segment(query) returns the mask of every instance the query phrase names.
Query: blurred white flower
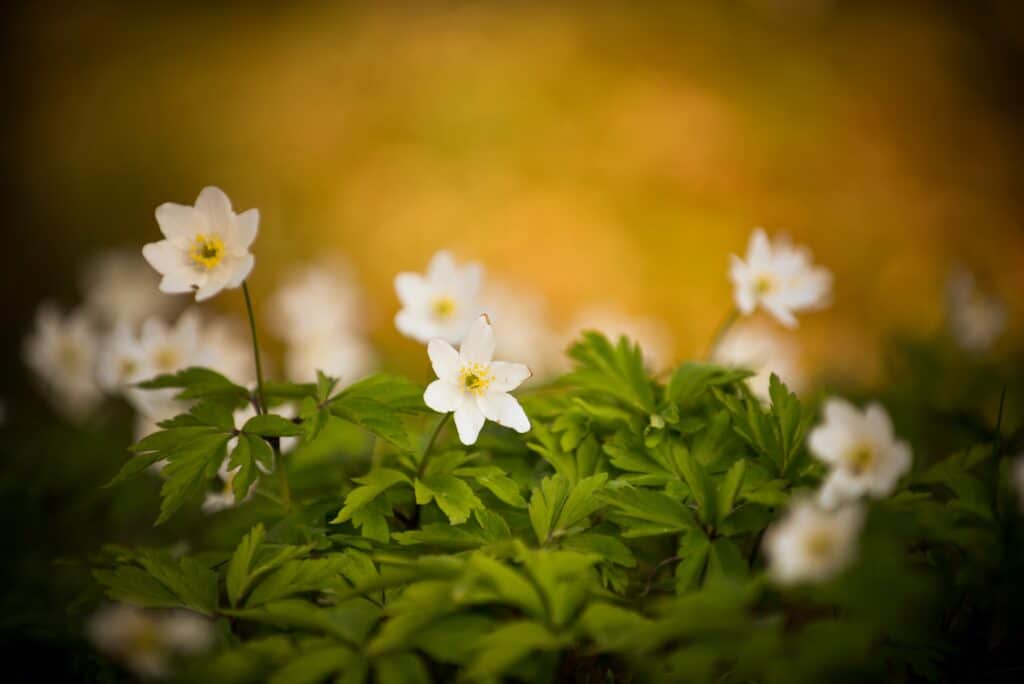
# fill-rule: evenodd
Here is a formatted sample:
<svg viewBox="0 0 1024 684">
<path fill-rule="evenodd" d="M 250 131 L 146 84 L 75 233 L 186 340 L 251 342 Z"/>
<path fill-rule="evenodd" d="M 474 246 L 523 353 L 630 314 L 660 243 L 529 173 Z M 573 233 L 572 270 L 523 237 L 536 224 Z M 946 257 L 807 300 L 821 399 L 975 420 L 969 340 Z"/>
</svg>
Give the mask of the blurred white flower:
<svg viewBox="0 0 1024 684">
<path fill-rule="evenodd" d="M 830 467 L 830 472 L 821 489 L 819 502 L 824 506 L 832 507 L 868 494 L 874 497 L 885 496 L 893 490 L 898 480 L 911 466 L 911 449 L 906 442 L 895 439 L 891 421 L 885 409 L 877 403 L 870 403 L 863 412 L 845 400 L 834 398 L 827 400 L 824 407 L 824 423 L 813 429 L 808 436 L 808 445 L 811 453 Z"/>
<path fill-rule="evenodd" d="M 310 265 L 293 273 L 271 298 L 270 319 L 278 338 L 288 341 L 326 338 L 343 331 L 351 334 L 361 330 L 365 318 L 362 305 L 362 293 L 346 265 L 338 258 L 329 263 Z"/>
<path fill-rule="evenodd" d="M 756 373 L 746 381 L 753 394 L 763 401 L 769 401 L 770 376 L 773 372 L 785 383 L 790 390 L 799 394 L 805 386 L 805 374 L 799 360 L 799 350 L 794 340 L 788 336 L 784 336 L 765 324 L 752 322 L 733 326 L 714 351 L 713 360 L 724 366 L 746 369 Z"/>
<path fill-rule="evenodd" d="M 779 584 L 791 584 L 805 582 L 820 582 L 830 578 L 845 568 L 855 557 L 858 538 L 863 524 L 863 511 L 859 504 L 851 504 L 835 510 L 823 510 L 810 501 L 798 501 L 790 509 L 784 518 L 769 528 L 764 536 L 764 547 L 770 574 Z"/>
<path fill-rule="evenodd" d="M 475 443 L 486 418 L 523 434 L 530 430 L 530 421 L 517 400 L 508 393 L 530 377 L 531 371 L 525 364 L 492 361 L 496 345 L 494 333 L 486 315 L 480 315 L 472 325 L 458 351 L 442 339 L 431 340 L 428 345 L 428 355 L 438 379 L 429 385 L 424 394 L 424 401 L 429 408 L 441 413 L 453 412 L 459 437 L 463 444 L 470 445 Z"/>
<path fill-rule="evenodd" d="M 82 283 L 86 307 L 104 323 L 110 326 L 121 321 L 135 326 L 150 316 L 167 316 L 175 310 L 175 301 L 161 295 L 158 290 L 159 279 L 136 250 L 119 250 L 105 252 L 94 257 L 87 263 L 83 273 Z"/>
<path fill-rule="evenodd" d="M 106 336 L 99 353 L 97 376 L 100 387 L 107 392 L 122 392 L 132 384 L 145 379 L 148 371 L 148 364 L 140 340 L 133 331 L 133 325 L 127 320 L 119 320 Z"/>
<path fill-rule="evenodd" d="M 794 313 L 822 309 L 830 303 L 832 276 L 827 269 L 813 265 L 810 251 L 801 247 L 793 247 L 785 237 L 778 238 L 773 245 L 762 228 L 756 228 L 751 236 L 745 261 L 736 255 L 731 256 L 730 277 L 733 282 L 735 303 L 742 315 L 749 315 L 760 307 L 770 314 L 786 327 L 795 328 L 798 324 Z"/>
<path fill-rule="evenodd" d="M 399 273 L 395 279 L 395 288 L 402 307 L 395 317 L 395 325 L 402 334 L 425 343 L 437 337 L 453 344 L 459 343 L 482 310 L 477 302 L 482 278 L 482 268 L 474 262 L 459 267 L 449 252 L 443 250 L 436 253 L 431 260 L 426 275 L 409 272 Z"/>
<path fill-rule="evenodd" d="M 181 314 L 173 324 L 154 318 L 147 319 L 143 324 L 139 343 L 142 353 L 142 369 L 138 374 L 139 381 L 151 380 L 160 375 L 171 374 L 196 364 L 199 360 L 200 340 L 200 321 L 197 313 L 190 310 Z M 176 406 L 180 408 L 181 404 L 173 399 L 178 392 L 176 388 L 158 389 L 147 389 L 133 387 L 124 389 L 124 394 L 137 411 L 151 417 L 163 416 Z"/>
<path fill-rule="evenodd" d="M 217 474 L 222 484 L 221 490 L 207 492 L 202 507 L 203 512 L 210 514 L 234 507 L 237 503 L 232 487 L 234 478 L 240 468 L 229 469 L 229 458 L 226 457 L 218 470 Z M 251 486 L 244 501 L 250 499 L 258 483 L 254 482 Z"/>
<path fill-rule="evenodd" d="M 94 327 L 85 312 L 81 308 L 64 317 L 53 305 L 45 304 L 38 309 L 34 329 L 24 343 L 24 358 L 29 366 L 43 382 L 56 408 L 72 419 L 82 419 L 103 397 L 96 381 L 98 339 Z"/>
<path fill-rule="evenodd" d="M 564 352 L 584 331 L 593 330 L 602 333 L 615 344 L 622 335 L 640 346 L 647 369 L 656 372 L 665 369 L 672 360 L 673 339 L 671 333 L 661 321 L 651 318 L 629 316 L 615 310 L 593 305 L 578 312 L 563 337 L 564 342 L 560 345 L 565 369 L 569 367 L 569 361 Z"/>
<path fill-rule="evenodd" d="M 331 336 L 323 336 L 293 341 L 287 348 L 285 355 L 285 370 L 288 378 L 295 382 L 315 382 L 317 370 L 340 380 L 339 386 L 344 387 L 368 374 L 375 366 L 375 355 L 369 344 L 359 337 L 342 333 Z"/>
<path fill-rule="evenodd" d="M 497 355 L 503 358 L 514 358 L 522 360 L 533 372 L 532 380 L 542 380 L 552 377 L 565 367 L 562 341 L 551 324 L 543 297 L 537 294 L 525 292 L 502 283 L 488 282 L 482 297 L 483 307 L 497 332 Z"/>
<path fill-rule="evenodd" d="M 240 321 L 226 317 L 217 317 L 203 319 L 200 324 L 197 355 L 191 364 L 207 367 L 218 372 L 237 384 L 248 386 L 255 382 L 255 368 L 251 343 L 248 332 Z"/>
<path fill-rule="evenodd" d="M 196 301 L 209 299 L 225 288 L 238 288 L 248 276 L 254 266 L 254 257 L 248 250 L 258 234 L 259 210 L 251 209 L 236 215 L 227 195 L 217 187 L 208 186 L 201 191 L 194 206 L 165 203 L 156 208 L 156 218 L 165 240 L 144 245 L 142 253 L 148 263 L 163 276 L 158 289 L 166 293 L 183 293 L 195 291 Z"/>
<path fill-rule="evenodd" d="M 961 347 L 970 351 L 980 352 L 988 350 L 1004 330 L 1007 318 L 1006 307 L 1002 300 L 981 290 L 977 286 L 974 275 L 966 268 L 956 267 L 950 274 L 947 283 L 947 297 L 948 319 L 951 332 L 955 340 Z"/>
<path fill-rule="evenodd" d="M 99 609 L 89 620 L 86 628 L 88 636 L 100 651 L 120 662 L 138 676 L 149 679 L 162 678 L 169 674 L 174 656 L 199 653 L 210 646 L 214 638 L 214 631 L 210 621 L 196 614 L 185 611 L 159 612 L 147 611 L 129 604 L 112 604 Z"/>
</svg>

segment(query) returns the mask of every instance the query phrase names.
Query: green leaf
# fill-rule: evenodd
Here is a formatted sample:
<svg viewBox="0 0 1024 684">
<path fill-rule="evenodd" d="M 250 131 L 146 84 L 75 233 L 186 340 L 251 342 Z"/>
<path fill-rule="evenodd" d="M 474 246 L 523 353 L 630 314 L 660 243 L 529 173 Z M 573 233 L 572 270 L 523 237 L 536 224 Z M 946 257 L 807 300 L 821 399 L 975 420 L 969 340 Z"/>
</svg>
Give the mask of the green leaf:
<svg viewBox="0 0 1024 684">
<path fill-rule="evenodd" d="M 197 438 L 187 443 L 175 451 L 164 455 L 170 462 L 162 469 L 162 474 L 166 478 L 161 490 L 162 501 L 160 514 L 156 523 L 158 525 L 170 518 L 184 503 L 190 497 L 196 495 L 203 490 L 211 470 L 215 473 L 225 457 L 225 447 L 231 436 L 225 434 L 212 434 Z"/>
<path fill-rule="evenodd" d="M 361 478 L 354 478 L 355 482 L 361 485 L 352 490 L 346 497 L 344 506 L 330 523 L 335 524 L 346 522 L 389 488 L 400 483 L 412 484 L 407 476 L 400 472 L 392 469 L 380 468 Z"/>
<path fill-rule="evenodd" d="M 466 678 L 492 678 L 497 677 L 534 651 L 555 651 L 563 646 L 562 640 L 542 625 L 531 621 L 520 621 L 502 625 L 479 640 L 477 644 L 477 654 L 466 671 Z"/>
<path fill-rule="evenodd" d="M 361 660 L 360 656 L 347 648 L 339 646 L 327 646 L 308 651 L 299 656 L 277 671 L 269 680 L 269 684 L 318 684 L 330 676 L 353 667 L 355 663 Z"/>
<path fill-rule="evenodd" d="M 106 586 L 108 595 L 113 599 L 126 601 L 149 607 L 185 607 L 209 615 L 217 610 L 217 574 L 195 559 L 187 558 L 175 560 L 165 553 L 146 551 L 134 555 L 134 561 L 139 565 L 124 565 L 112 570 L 96 570 L 94 575 L 98 581 Z"/>
<path fill-rule="evenodd" d="M 305 592 L 321 591 L 346 587 L 342 575 L 342 570 L 349 563 L 339 553 L 322 558 L 286 561 L 255 585 L 245 603 L 246 606 L 252 607 Z"/>
<path fill-rule="evenodd" d="M 404 450 L 411 450 L 411 445 L 402 421 L 402 416 L 427 411 L 422 399 L 423 387 L 404 379 L 384 374 L 376 374 L 352 384 L 329 401 L 331 414 L 358 425 Z"/>
<path fill-rule="evenodd" d="M 175 398 L 186 400 L 215 398 L 228 400 L 238 404 L 243 404 L 249 400 L 249 393 L 246 388 L 232 383 L 228 378 L 208 368 L 196 367 L 190 367 L 169 375 L 162 375 L 137 385 L 144 389 L 182 388 Z"/>
<path fill-rule="evenodd" d="M 680 366 L 673 374 L 666 389 L 666 399 L 679 405 L 685 410 L 692 408 L 703 395 L 712 387 L 719 387 L 739 382 L 753 375 L 750 371 L 725 368 L 717 365 L 705 363 L 688 362 Z"/>
<path fill-rule="evenodd" d="M 624 529 L 623 534 L 626 538 L 676 533 L 697 527 L 691 512 L 680 502 L 660 492 L 648 489 L 639 488 L 620 482 L 614 482 L 595 495 L 614 510 L 608 515 L 610 519 Z"/>
<path fill-rule="evenodd" d="M 458 525 L 465 522 L 473 509 L 484 506 L 466 482 L 456 476 L 441 474 L 432 474 L 416 480 L 414 484 L 416 503 L 423 506 L 434 500 L 448 518 L 452 525 Z"/>
<path fill-rule="evenodd" d="M 267 437 L 299 436 L 303 434 L 303 428 L 286 418 L 273 414 L 256 415 L 249 419 L 242 428 L 242 432 Z"/>
<path fill-rule="evenodd" d="M 638 345 L 633 344 L 625 337 L 620 338 L 617 345 L 612 345 L 605 336 L 597 332 L 590 331 L 583 334 L 583 339 L 570 346 L 569 355 L 577 364 L 575 370 L 566 377 L 567 382 L 616 402 L 621 402 L 647 415 L 655 412 L 654 389 L 645 369 L 641 350 Z"/>
<path fill-rule="evenodd" d="M 377 684 L 429 684 L 431 679 L 427 669 L 422 660 L 412 653 L 399 653 L 375 661 L 374 666 Z"/>
<path fill-rule="evenodd" d="M 511 506 L 519 508 L 527 508 L 527 501 L 522 497 L 518 484 L 504 473 L 500 468 L 492 466 L 481 466 L 479 467 L 463 467 L 454 471 L 454 475 L 473 478 L 476 482 L 487 489 L 500 500 Z"/>
<path fill-rule="evenodd" d="M 732 509 L 743 482 L 744 475 L 746 471 L 746 461 L 741 459 L 733 463 L 733 464 L 718 484 L 716 494 L 717 499 L 716 508 L 718 515 L 715 524 L 717 525 L 729 515 Z"/>
</svg>

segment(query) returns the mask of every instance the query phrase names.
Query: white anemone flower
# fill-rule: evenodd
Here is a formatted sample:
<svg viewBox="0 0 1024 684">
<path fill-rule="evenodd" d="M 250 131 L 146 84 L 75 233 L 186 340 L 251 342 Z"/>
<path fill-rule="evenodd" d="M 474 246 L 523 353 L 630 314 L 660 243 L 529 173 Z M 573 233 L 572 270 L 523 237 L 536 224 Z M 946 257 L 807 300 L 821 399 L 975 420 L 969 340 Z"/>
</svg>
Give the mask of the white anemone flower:
<svg viewBox="0 0 1024 684">
<path fill-rule="evenodd" d="M 402 334 L 425 343 L 437 337 L 453 345 L 461 341 L 481 311 L 477 301 L 482 279 L 482 269 L 477 263 L 471 263 L 459 266 L 448 251 L 443 250 L 436 253 L 431 260 L 426 275 L 409 272 L 399 273 L 395 279 L 395 288 L 402 307 L 395 317 L 395 325 Z"/>
<path fill-rule="evenodd" d="M 97 255 L 90 259 L 83 272 L 82 283 L 86 307 L 100 320 L 109 325 L 114 325 L 122 321 L 136 326 L 151 315 L 163 317 L 173 314 L 175 307 L 174 301 L 160 294 L 158 290 L 159 279 L 136 249 L 115 249 Z"/>
<path fill-rule="evenodd" d="M 146 379 L 148 367 L 142 345 L 138 337 L 133 331 L 133 326 L 130 321 L 123 319 L 118 321 L 106 336 L 99 355 L 97 378 L 101 388 L 106 391 L 119 393 L 124 391 L 132 384 Z"/>
<path fill-rule="evenodd" d="M 287 377 L 294 382 L 315 382 L 317 369 L 328 375 L 339 379 L 339 386 L 344 387 L 367 375 L 375 367 L 375 355 L 370 345 L 361 338 L 350 334 L 340 332 L 335 335 L 314 336 L 293 341 L 288 346 L 285 353 L 285 369 Z"/>
<path fill-rule="evenodd" d="M 355 282 L 346 264 L 336 257 L 330 262 L 310 265 L 292 274 L 274 294 L 270 303 L 271 322 L 278 337 L 287 341 L 295 341 L 324 338 L 345 331 L 351 334 L 361 329 L 365 318 L 362 305 L 362 292 Z"/>
<path fill-rule="evenodd" d="M 200 360 L 200 324 L 198 315 L 192 310 L 185 312 L 172 324 L 156 318 L 147 319 L 143 324 L 140 339 L 143 368 L 139 375 L 142 380 L 150 380 L 160 375 L 171 374 L 197 364 Z M 173 398 L 179 390 L 172 388 L 152 390 L 134 387 L 125 391 L 126 396 L 138 412 L 150 416 L 163 415 L 175 402 Z"/>
<path fill-rule="evenodd" d="M 764 547 L 770 574 L 778 583 L 786 585 L 808 582 L 820 582 L 831 578 L 847 567 L 856 556 L 858 538 L 863 524 L 864 513 L 859 504 L 851 504 L 835 510 L 820 509 L 813 501 L 797 501 L 783 519 L 768 529 L 764 539 Z"/>
<path fill-rule="evenodd" d="M 196 358 L 192 361 L 193 365 L 205 366 L 223 375 L 237 384 L 248 386 L 255 382 L 255 369 L 252 349 L 247 330 L 238 319 L 226 317 L 216 317 L 203 320 L 200 327 Z"/>
<path fill-rule="evenodd" d="M 100 609 L 88 620 L 86 632 L 99 651 L 117 660 L 141 678 L 156 679 L 169 676 L 173 656 L 200 653 L 213 643 L 214 631 L 210 621 L 194 613 L 181 610 L 168 612 L 147 611 L 129 604 L 111 604 Z"/>
<path fill-rule="evenodd" d="M 731 256 L 730 277 L 734 285 L 734 301 L 742 315 L 748 315 L 761 307 L 786 327 L 793 328 L 798 326 L 795 312 L 819 310 L 830 303 L 832 276 L 827 269 L 813 265 L 808 249 L 792 246 L 784 236 L 771 242 L 762 228 L 756 228 L 751 236 L 745 261 L 735 255 Z"/>
<path fill-rule="evenodd" d="M 34 329 L 24 343 L 24 357 L 27 364 L 43 382 L 56 408 L 72 419 L 77 420 L 84 418 L 103 397 L 96 381 L 96 371 L 98 344 L 97 335 L 91 321 L 84 311 L 80 309 L 64 316 L 51 304 L 43 304 L 37 313 Z"/>
<path fill-rule="evenodd" d="M 146 260 L 163 276 L 158 289 L 166 293 L 183 293 L 195 291 L 196 301 L 208 300 L 225 288 L 238 288 L 248 276 L 254 266 L 254 257 L 248 250 L 258 234 L 259 212 L 254 208 L 236 215 L 227 196 L 220 188 L 209 186 L 201 191 L 194 206 L 165 203 L 156 208 L 156 218 L 165 240 L 144 245 L 142 252 Z"/>
<path fill-rule="evenodd" d="M 1007 317 L 1006 307 L 1002 300 L 979 289 L 974 276 L 969 270 L 959 266 L 951 273 L 947 283 L 947 296 L 948 318 L 951 333 L 959 346 L 969 351 L 980 352 L 988 350 L 995 342 L 1005 328 Z"/>
<path fill-rule="evenodd" d="M 503 283 L 490 281 L 484 289 L 482 298 L 489 318 L 502 331 L 497 343 L 496 354 L 503 358 L 516 358 L 527 364 L 533 373 L 531 381 L 535 382 L 555 376 L 564 366 L 561 340 L 551 323 L 544 298 L 536 293 L 526 292 Z"/>
<path fill-rule="evenodd" d="M 486 315 L 480 315 L 472 325 L 458 351 L 442 339 L 431 340 L 428 345 L 428 354 L 433 368 L 438 378 L 429 385 L 424 394 L 424 401 L 429 408 L 441 413 L 453 412 L 459 438 L 463 444 L 470 445 L 475 443 L 486 419 L 522 433 L 530 431 L 530 421 L 517 400 L 508 393 L 530 377 L 531 371 L 526 365 L 492 360 L 496 344 L 494 332 Z"/>
<path fill-rule="evenodd" d="M 880 404 L 870 403 L 863 412 L 845 400 L 833 398 L 826 401 L 824 408 L 824 423 L 813 429 L 808 436 L 808 445 L 811 453 L 830 467 L 830 471 L 821 489 L 819 502 L 824 506 L 832 507 L 867 494 L 877 498 L 891 493 L 900 477 L 910 469 L 912 456 L 908 443 L 895 439 L 890 416 Z"/>
<path fill-rule="evenodd" d="M 736 325 L 732 327 L 713 353 L 713 360 L 717 363 L 730 367 L 745 369 L 756 373 L 746 381 L 752 393 L 764 402 L 770 401 L 770 376 L 774 373 L 786 384 L 789 390 L 799 394 L 805 388 L 806 380 L 804 370 L 799 361 L 799 350 L 794 340 L 761 323 Z"/>
</svg>

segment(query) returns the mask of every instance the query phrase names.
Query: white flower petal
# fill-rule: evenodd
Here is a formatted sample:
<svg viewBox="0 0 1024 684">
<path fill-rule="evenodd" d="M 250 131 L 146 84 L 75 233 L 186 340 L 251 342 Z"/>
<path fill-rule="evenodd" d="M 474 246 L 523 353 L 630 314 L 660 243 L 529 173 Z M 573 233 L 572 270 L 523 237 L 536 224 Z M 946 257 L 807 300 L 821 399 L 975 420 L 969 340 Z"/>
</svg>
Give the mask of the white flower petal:
<svg viewBox="0 0 1024 684">
<path fill-rule="evenodd" d="M 462 403 L 464 393 L 460 387 L 450 382 L 439 379 L 429 384 L 424 394 L 424 403 L 433 410 L 440 413 L 445 413 L 456 411 Z"/>
<path fill-rule="evenodd" d="M 399 311 L 395 317 L 395 326 L 402 334 L 421 342 L 427 343 L 432 338 L 440 337 L 437 333 L 437 326 L 426 320 L 416 311 L 407 308 Z"/>
<path fill-rule="evenodd" d="M 468 330 L 460 348 L 460 357 L 464 363 L 475 363 L 485 365 L 490 364 L 493 357 L 496 342 L 493 329 L 486 315 L 480 315 Z"/>
<path fill-rule="evenodd" d="M 213 297 L 226 287 L 229 280 L 232 276 L 232 271 L 225 268 L 216 269 L 207 273 L 205 281 L 201 284 L 196 292 L 196 301 L 199 302 L 207 300 Z"/>
<path fill-rule="evenodd" d="M 507 392 L 517 387 L 531 377 L 531 369 L 524 364 L 497 361 L 493 361 L 489 367 L 493 378 L 490 388 L 496 391 Z"/>
<path fill-rule="evenodd" d="M 434 371 L 438 378 L 454 384 L 458 381 L 462 365 L 459 354 L 449 343 L 440 339 L 433 339 L 428 344 L 427 351 Z"/>
<path fill-rule="evenodd" d="M 231 289 L 239 287 L 242 283 L 250 274 L 254 266 L 254 256 L 250 253 L 245 253 L 243 256 L 233 259 L 223 265 L 228 272 L 229 276 L 226 281 L 224 287 Z"/>
<path fill-rule="evenodd" d="M 202 189 L 195 203 L 195 208 L 206 216 L 210 224 L 210 229 L 215 232 L 220 232 L 224 234 L 229 234 L 234 224 L 234 215 L 230 199 L 220 188 L 213 186 L 207 186 Z"/>
<path fill-rule="evenodd" d="M 428 298 L 428 289 L 424 279 L 420 274 L 409 272 L 403 272 L 395 276 L 394 284 L 398 298 L 404 307 L 419 305 Z"/>
<path fill-rule="evenodd" d="M 449 281 L 455 276 L 457 268 L 454 258 L 448 250 L 440 250 L 434 254 L 429 263 L 427 272 L 428 278 L 432 281 Z"/>
<path fill-rule="evenodd" d="M 258 209 L 254 208 L 243 212 L 237 215 L 235 224 L 236 226 L 236 244 L 231 245 L 232 249 L 244 251 L 248 249 L 252 244 L 257 236 L 260 217 Z"/>
<path fill-rule="evenodd" d="M 511 428 L 520 433 L 524 433 L 530 430 L 530 421 L 519 403 L 515 398 L 504 392 L 489 392 L 477 397 L 477 403 L 481 411 L 486 418 L 500 425 Z"/>
<path fill-rule="evenodd" d="M 177 247 L 168 239 L 144 245 L 142 249 L 143 257 L 155 270 L 164 275 L 180 273 L 193 270 L 188 266 L 187 258 L 183 251 Z"/>
<path fill-rule="evenodd" d="M 177 246 L 184 248 L 190 243 L 196 234 L 207 232 L 210 227 L 205 215 L 190 206 L 167 202 L 156 208 L 155 215 L 160 229 L 167 239 Z"/>
<path fill-rule="evenodd" d="M 460 440 L 464 445 L 471 445 L 475 443 L 485 421 L 485 417 L 472 396 L 464 393 L 460 404 L 454 413 L 455 422 Z"/>
</svg>

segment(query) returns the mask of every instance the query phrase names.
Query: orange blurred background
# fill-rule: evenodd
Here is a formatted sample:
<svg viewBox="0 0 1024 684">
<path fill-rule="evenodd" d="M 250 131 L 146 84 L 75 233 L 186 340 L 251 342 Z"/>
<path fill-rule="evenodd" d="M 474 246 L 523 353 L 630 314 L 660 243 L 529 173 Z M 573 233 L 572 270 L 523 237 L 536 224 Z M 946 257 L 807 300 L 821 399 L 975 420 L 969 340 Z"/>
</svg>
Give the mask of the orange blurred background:
<svg viewBox="0 0 1024 684">
<path fill-rule="evenodd" d="M 71 4 L 21 9 L 7 23 L 12 79 L 5 154 L 14 202 L 5 221 L 16 242 L 1 275 L 14 316 L 8 351 L 15 350 L 41 297 L 74 303 L 81 257 L 109 246 L 138 245 L 159 238 L 152 210 L 164 200 L 190 204 L 204 184 L 224 187 L 239 210 L 257 206 L 263 215 L 252 288 L 264 300 L 289 268 L 327 252 L 345 254 L 369 293 L 376 342 L 389 354 L 421 357 L 421 346 L 400 339 L 390 323 L 397 304 L 390 282 L 398 270 L 421 270 L 436 248 L 451 247 L 460 258 L 481 260 L 491 274 L 543 293 L 560 319 L 597 302 L 667 323 L 679 358 L 701 354 L 731 302 L 727 254 L 743 253 L 752 226 L 787 231 L 835 273 L 835 304 L 829 312 L 804 316 L 799 334 L 816 364 L 877 377 L 879 340 L 895 330 L 928 335 L 942 327 L 945 277 L 955 260 L 965 263 L 1010 304 L 1010 345 L 1024 306 L 1022 73 L 1024 34 L 1010 2 L 965 3 L 958 10 L 925 3 L 754 0 L 744 3 L 585 4 L 556 7 L 541 3 L 261 4 Z M 241 311 L 240 297 L 228 294 L 212 304 Z"/>
</svg>

